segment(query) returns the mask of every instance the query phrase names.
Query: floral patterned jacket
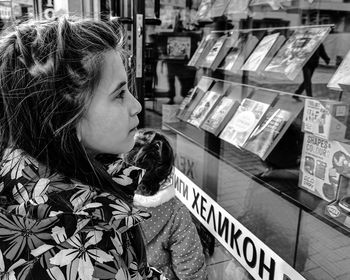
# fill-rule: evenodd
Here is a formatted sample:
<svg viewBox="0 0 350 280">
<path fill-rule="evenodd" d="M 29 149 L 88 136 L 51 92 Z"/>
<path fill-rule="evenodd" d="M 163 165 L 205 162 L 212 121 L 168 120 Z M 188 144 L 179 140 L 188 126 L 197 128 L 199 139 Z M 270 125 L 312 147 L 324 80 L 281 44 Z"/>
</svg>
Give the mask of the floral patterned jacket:
<svg viewBox="0 0 350 280">
<path fill-rule="evenodd" d="M 145 212 L 131 207 L 123 201 L 108 193 L 100 192 L 93 187 L 79 183 L 56 173 L 52 174 L 43 166 L 34 159 L 25 154 L 20 150 L 6 150 L 3 159 L 0 163 L 0 280 L 49 279 L 66 280 L 129 279 L 162 279 L 158 272 L 150 269 L 146 266 L 142 267 L 137 263 L 135 251 L 130 242 L 132 234 L 129 230 L 150 215 Z M 119 162 L 111 166 L 109 171 L 116 182 L 125 185 L 138 183 L 140 172 L 138 168 Z"/>
</svg>

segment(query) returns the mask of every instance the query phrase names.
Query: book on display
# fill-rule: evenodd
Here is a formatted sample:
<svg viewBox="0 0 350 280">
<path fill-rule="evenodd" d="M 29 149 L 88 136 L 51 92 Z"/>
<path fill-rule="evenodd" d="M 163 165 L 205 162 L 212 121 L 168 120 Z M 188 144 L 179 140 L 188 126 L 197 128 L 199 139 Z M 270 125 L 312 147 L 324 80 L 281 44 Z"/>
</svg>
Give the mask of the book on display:
<svg viewBox="0 0 350 280">
<path fill-rule="evenodd" d="M 187 122 L 197 127 L 199 127 L 211 109 L 219 99 L 222 95 L 220 93 L 215 91 L 213 89 L 206 92 L 198 104 L 194 109 L 188 119 Z"/>
<path fill-rule="evenodd" d="M 262 160 L 266 159 L 283 136 L 292 123 L 295 119 L 301 112 L 303 108 L 303 102 L 296 101 L 291 95 L 281 94 L 274 105 L 270 107 L 259 125 L 255 129 L 249 137 L 243 148 L 259 156 Z"/>
<path fill-rule="evenodd" d="M 227 36 L 222 47 L 221 46 L 220 50 L 217 55 L 210 68 L 214 71 L 215 71 L 225 58 L 227 54 L 235 45 L 238 39 L 238 34 L 239 33 L 235 32 L 234 33 Z"/>
<path fill-rule="evenodd" d="M 186 96 L 180 105 L 179 108 L 177 115 L 178 118 L 184 121 L 186 121 L 189 116 L 194 108 L 198 103 L 205 93 L 208 90 L 212 87 L 215 82 L 212 78 L 206 76 L 202 76 L 202 77 L 195 88 L 194 88 L 190 94 Z"/>
<path fill-rule="evenodd" d="M 231 119 L 224 128 L 222 132 L 220 133 L 219 138 L 237 147 L 243 147 L 245 143 L 249 137 L 256 127 L 262 120 L 267 111 L 278 95 L 278 93 L 260 89 L 253 92 L 249 97 L 244 99 L 240 105 Z"/>
<path fill-rule="evenodd" d="M 263 70 L 266 66 L 272 59 L 275 54 L 279 49 L 285 40 L 285 37 L 279 33 L 275 33 L 273 34 L 264 36 L 247 60 L 242 67 L 241 70 L 250 71 L 254 71 L 259 72 Z"/>
<path fill-rule="evenodd" d="M 305 28 L 295 29 L 293 33 L 283 45 L 276 55 L 268 65 L 265 69 L 265 71 L 281 77 L 291 79 L 289 80 L 294 80 L 300 72 L 305 64 L 322 42 L 328 34 L 330 30 L 330 27 L 307 27 Z"/>
<path fill-rule="evenodd" d="M 254 35 L 245 33 L 241 33 L 238 38 L 228 52 L 226 56 L 222 61 L 218 67 L 219 69 L 224 70 L 231 72 L 237 72 L 241 68 L 245 61 L 253 50 L 258 42 L 258 39 Z"/>
<path fill-rule="evenodd" d="M 229 120 L 230 120 L 245 96 L 250 94 L 254 89 L 249 87 L 244 89 L 241 85 L 231 85 L 224 96 L 220 99 L 212 110 L 211 110 L 201 126 L 201 128 L 217 136 L 222 130 Z"/>
<path fill-rule="evenodd" d="M 289 0 L 251 0 L 249 4 L 251 6 L 265 5 L 269 5 L 273 10 L 278 10 L 282 8 L 284 8 L 284 6 L 290 7 L 292 5 L 291 2 L 293 1 Z M 312 3 L 313 1 L 314 0 L 309 0 L 309 3 Z"/>
<path fill-rule="evenodd" d="M 201 66 L 207 68 L 212 68 L 216 65 L 214 65 L 215 60 L 217 60 L 218 55 L 223 47 L 227 38 L 227 35 L 223 35 L 218 39 L 208 53 L 206 57 L 205 57 Z"/>
<path fill-rule="evenodd" d="M 231 0 L 226 10 L 226 14 L 230 15 L 235 14 L 244 14 L 248 13 L 248 8 L 249 0 Z"/>
<path fill-rule="evenodd" d="M 197 63 L 202 53 L 206 47 L 208 43 L 214 39 L 217 36 L 213 34 L 209 34 L 203 38 L 199 44 L 195 52 L 191 58 L 187 65 L 190 66 L 196 66 Z"/>
<path fill-rule="evenodd" d="M 230 0 L 216 0 L 213 4 L 209 12 L 209 17 L 213 18 L 222 16 L 224 13 L 229 4 Z"/>
<path fill-rule="evenodd" d="M 218 36 L 217 34 L 211 34 L 211 35 L 207 41 L 206 42 L 203 49 L 201 50 L 197 60 L 196 61 L 194 65 L 196 67 L 203 67 L 203 64 L 208 54 L 212 48 L 215 44 L 217 40 Z"/>
<path fill-rule="evenodd" d="M 187 122 L 188 122 L 197 127 L 199 127 L 203 121 L 210 112 L 211 110 L 220 99 L 227 91 L 230 86 L 230 83 L 220 80 L 216 80 L 212 86 L 206 92 L 201 99 L 197 104 L 192 111 L 191 115 L 187 118 Z"/>
<path fill-rule="evenodd" d="M 212 2 L 214 1 L 210 0 L 202 0 L 198 8 L 195 18 L 198 21 L 210 21 L 210 17 L 209 13 L 213 3 Z"/>
</svg>

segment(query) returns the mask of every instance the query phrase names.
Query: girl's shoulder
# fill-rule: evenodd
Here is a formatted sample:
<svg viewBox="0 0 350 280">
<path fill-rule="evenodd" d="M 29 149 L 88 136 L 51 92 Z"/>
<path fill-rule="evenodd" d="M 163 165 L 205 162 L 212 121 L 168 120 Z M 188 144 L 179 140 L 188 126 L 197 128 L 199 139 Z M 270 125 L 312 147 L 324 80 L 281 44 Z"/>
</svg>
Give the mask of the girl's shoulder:
<svg viewBox="0 0 350 280">
<path fill-rule="evenodd" d="M 144 195 L 142 194 L 138 194 L 138 193 L 134 195 L 134 205 L 139 207 L 150 208 L 154 208 L 159 207 L 162 205 L 171 203 L 171 202 L 175 197 L 175 189 L 172 185 L 168 187 L 163 189 L 161 189 L 155 194 L 151 196 Z"/>
</svg>

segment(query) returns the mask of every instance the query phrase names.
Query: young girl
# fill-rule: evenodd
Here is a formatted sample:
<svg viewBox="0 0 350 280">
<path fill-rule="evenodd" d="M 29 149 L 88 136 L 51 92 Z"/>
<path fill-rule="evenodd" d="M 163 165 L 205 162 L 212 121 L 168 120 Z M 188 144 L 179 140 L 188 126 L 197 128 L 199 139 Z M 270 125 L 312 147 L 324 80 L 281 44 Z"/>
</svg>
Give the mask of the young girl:
<svg viewBox="0 0 350 280">
<path fill-rule="evenodd" d="M 60 18 L 53 21 L 35 21 L 21 24 L 5 32 L 0 39 L 0 252 L 0 273 L 7 279 L 32 280 L 65 279 L 159 279 L 159 273 L 150 271 L 146 265 L 145 248 L 138 223 L 150 215 L 134 208 L 124 191 L 125 186 L 131 187 L 139 183 L 140 169 L 120 163 L 114 165 L 113 170 L 107 170 L 96 159 L 97 155 L 106 153 L 116 155 L 130 151 L 133 146 L 141 106 L 129 91 L 124 62 L 127 58 L 124 48 L 124 34 L 118 24 L 110 22 L 98 22 L 90 20 L 71 20 Z"/>
<path fill-rule="evenodd" d="M 145 170 L 144 175 L 134 197 L 134 205 L 138 207 L 142 207 L 152 214 L 151 218 L 141 224 L 146 239 L 148 260 L 151 265 L 159 269 L 170 279 L 206 279 L 206 266 L 202 246 L 198 234 L 187 208 L 175 196 L 175 191 L 172 181 L 172 173 L 174 161 L 174 154 L 171 146 L 166 137 L 159 133 L 152 130 L 142 130 L 137 132 L 135 137 L 136 141 L 134 148 L 128 153 L 124 155 L 125 161 L 130 163 Z"/>
</svg>

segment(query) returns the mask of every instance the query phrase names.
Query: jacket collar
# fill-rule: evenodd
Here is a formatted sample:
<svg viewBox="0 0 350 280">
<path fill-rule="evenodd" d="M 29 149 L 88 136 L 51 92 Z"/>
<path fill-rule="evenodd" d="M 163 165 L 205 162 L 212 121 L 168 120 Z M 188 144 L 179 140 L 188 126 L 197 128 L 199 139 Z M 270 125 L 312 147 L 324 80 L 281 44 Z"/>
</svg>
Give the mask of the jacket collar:
<svg viewBox="0 0 350 280">
<path fill-rule="evenodd" d="M 161 205 L 175 197 L 175 189 L 173 185 L 172 184 L 165 187 L 166 188 L 161 188 L 156 194 L 151 196 L 147 196 L 140 194 L 135 194 L 133 200 L 134 206 L 139 207 L 137 206 L 146 207 L 156 207 Z"/>
</svg>

